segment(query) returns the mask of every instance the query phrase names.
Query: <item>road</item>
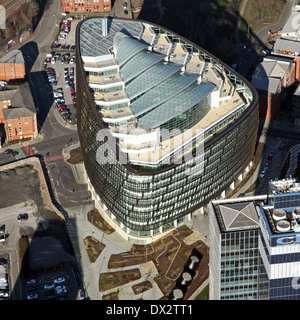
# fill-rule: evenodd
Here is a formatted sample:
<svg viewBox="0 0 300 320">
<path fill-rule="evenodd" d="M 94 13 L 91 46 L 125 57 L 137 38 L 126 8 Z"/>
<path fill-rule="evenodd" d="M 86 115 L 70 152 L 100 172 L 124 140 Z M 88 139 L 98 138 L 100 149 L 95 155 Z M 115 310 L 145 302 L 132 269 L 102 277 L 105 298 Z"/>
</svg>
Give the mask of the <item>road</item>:
<svg viewBox="0 0 300 320">
<path fill-rule="evenodd" d="M 295 4 L 297 0 L 288 0 L 281 14 L 279 20 L 275 24 L 271 25 L 269 24 L 260 26 L 259 28 L 252 33 L 248 43 L 241 43 L 238 47 L 238 51 L 236 63 L 237 67 L 236 69 L 240 74 L 249 80 L 257 64 L 257 57 L 258 53 L 262 50 L 268 38 L 270 29 L 272 33 L 274 33 L 281 29 L 289 18 L 292 8 Z"/>
<path fill-rule="evenodd" d="M 43 64 L 45 59 L 46 53 L 50 53 L 50 48 L 58 31 L 57 25 L 61 18 L 61 0 L 50 0 L 47 4 L 43 15 L 33 35 L 26 43 L 19 47 L 23 54 L 25 62 L 27 80 L 30 86 L 36 107 L 38 108 L 38 122 L 39 134 L 38 138 L 31 142 L 29 146 L 19 145 L 12 147 L 21 153 L 17 158 L 26 157 L 34 154 L 39 155 L 45 160 L 52 184 L 55 188 L 54 193 L 57 197 L 57 200 L 63 208 L 72 207 L 91 202 L 90 194 L 85 184 L 77 184 L 74 178 L 71 166 L 66 163 L 62 155 L 62 151 L 66 146 L 79 141 L 79 139 L 76 126 L 66 125 L 62 122 L 53 106 L 52 90 L 47 81 L 43 69 Z M 15 159 L 3 154 L 3 150 L 0 154 L 0 164 L 14 161 Z"/>
</svg>

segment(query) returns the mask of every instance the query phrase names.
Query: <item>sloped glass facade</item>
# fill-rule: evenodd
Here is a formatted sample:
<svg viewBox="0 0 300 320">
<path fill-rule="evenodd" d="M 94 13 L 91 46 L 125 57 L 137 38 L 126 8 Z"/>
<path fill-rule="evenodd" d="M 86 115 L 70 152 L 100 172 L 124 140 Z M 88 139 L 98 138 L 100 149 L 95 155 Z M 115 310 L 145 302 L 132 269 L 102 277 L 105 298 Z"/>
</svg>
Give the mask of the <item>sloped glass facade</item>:
<svg viewBox="0 0 300 320">
<path fill-rule="evenodd" d="M 77 106 L 78 130 L 86 171 L 93 186 L 101 201 L 107 208 L 107 212 L 130 234 L 137 236 L 149 236 L 155 234 L 162 227 L 173 226 L 173 222 L 203 206 L 229 188 L 230 184 L 237 179 L 249 164 L 254 154 L 258 124 L 258 95 L 249 82 L 235 74 L 238 83 L 247 86 L 252 98 L 251 104 L 240 114 L 233 116 L 237 119 L 227 124 L 224 129 L 206 140 L 204 147 L 204 155 L 195 155 L 191 152 L 181 163 L 168 163 L 152 170 L 146 170 L 142 167 L 131 166 L 128 162 L 127 155 L 120 151 L 114 138 L 100 117 L 87 82 L 86 75 L 82 63 L 77 63 Z M 180 119 L 174 118 L 165 124 L 169 127 L 177 126 Z M 78 44 L 80 43 L 80 32 L 79 32 L 82 22 L 78 24 L 76 38 Z M 77 56 L 79 62 L 81 55 L 80 45 L 77 46 Z M 212 59 L 216 59 L 216 63 L 223 65 L 220 61 L 206 53 L 205 54 Z M 191 112 L 197 112 L 196 108 L 190 108 Z M 193 118 L 191 113 L 190 120 L 192 126 Z M 195 174 L 189 174 L 192 169 Z M 206 103 L 205 98 L 201 103 Z"/>
</svg>

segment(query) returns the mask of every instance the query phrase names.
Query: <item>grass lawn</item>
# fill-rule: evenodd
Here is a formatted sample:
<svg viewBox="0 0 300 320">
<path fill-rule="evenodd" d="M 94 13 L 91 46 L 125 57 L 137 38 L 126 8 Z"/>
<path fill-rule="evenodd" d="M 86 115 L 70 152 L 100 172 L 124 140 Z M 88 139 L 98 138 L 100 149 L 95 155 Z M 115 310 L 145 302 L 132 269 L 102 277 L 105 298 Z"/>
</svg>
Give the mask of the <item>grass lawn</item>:
<svg viewBox="0 0 300 320">
<path fill-rule="evenodd" d="M 209 300 L 209 285 L 207 285 L 199 294 L 195 299 L 196 300 Z"/>
</svg>

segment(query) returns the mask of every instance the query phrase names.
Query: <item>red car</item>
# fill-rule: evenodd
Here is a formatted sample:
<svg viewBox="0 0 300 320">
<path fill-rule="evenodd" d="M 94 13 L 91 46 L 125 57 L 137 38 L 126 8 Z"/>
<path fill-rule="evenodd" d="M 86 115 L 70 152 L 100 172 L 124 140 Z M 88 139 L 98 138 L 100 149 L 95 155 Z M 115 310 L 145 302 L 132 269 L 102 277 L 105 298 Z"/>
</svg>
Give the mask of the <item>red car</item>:
<svg viewBox="0 0 300 320">
<path fill-rule="evenodd" d="M 74 88 L 70 88 L 71 93 L 74 93 Z"/>
<path fill-rule="evenodd" d="M 66 106 L 64 105 L 62 105 L 58 107 L 58 110 L 61 110 L 66 109 Z"/>
<path fill-rule="evenodd" d="M 270 162 L 272 160 L 272 156 L 268 156 L 267 161 L 268 162 Z"/>
<path fill-rule="evenodd" d="M 74 98 L 72 100 L 74 105 L 75 103 L 76 105 L 76 98 Z"/>
</svg>

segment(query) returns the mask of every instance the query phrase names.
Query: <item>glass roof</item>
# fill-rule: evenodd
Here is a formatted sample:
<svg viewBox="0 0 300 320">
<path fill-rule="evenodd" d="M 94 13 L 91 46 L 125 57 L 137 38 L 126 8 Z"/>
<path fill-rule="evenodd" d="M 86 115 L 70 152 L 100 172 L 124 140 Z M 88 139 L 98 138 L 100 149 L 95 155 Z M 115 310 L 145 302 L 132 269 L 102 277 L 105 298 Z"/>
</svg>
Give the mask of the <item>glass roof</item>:
<svg viewBox="0 0 300 320">
<path fill-rule="evenodd" d="M 166 122 L 180 114 L 181 114 L 204 99 L 215 87 L 215 85 L 208 83 L 203 83 L 199 84 L 195 83 L 171 99 L 157 107 L 143 116 L 138 119 L 139 126 L 152 129 Z"/>
<path fill-rule="evenodd" d="M 129 61 L 120 68 L 120 72 L 122 77 L 125 82 L 129 81 L 156 63 L 164 59 L 165 57 L 164 55 L 151 53 L 145 50 L 143 50 L 130 59 Z"/>
<path fill-rule="evenodd" d="M 181 66 L 177 66 L 163 63 L 164 62 L 159 62 L 153 66 L 142 73 L 129 83 L 125 88 L 129 98 L 132 99 L 137 96 L 147 91 L 153 87 L 157 85 L 177 72 L 181 69 Z"/>
<path fill-rule="evenodd" d="M 120 20 L 109 18 L 107 18 L 107 36 L 102 36 L 102 20 L 104 19 L 98 18 L 87 19 L 83 22 L 80 29 L 80 40 L 81 56 L 91 56 L 93 57 L 110 54 L 109 50 L 112 46 L 114 37 L 117 32 L 123 32 L 129 36 L 138 38 L 142 33 L 144 29 L 142 23 L 135 21 Z"/>
<path fill-rule="evenodd" d="M 115 49 L 116 49 L 116 60 L 119 66 L 120 66 L 129 60 L 135 55 L 139 52 L 149 47 L 145 44 L 127 36 L 124 36 L 119 42 Z"/>
<path fill-rule="evenodd" d="M 131 108 L 135 116 L 139 116 L 144 113 L 152 109 L 158 105 L 166 101 L 183 90 L 196 81 L 199 75 L 195 75 L 191 76 L 187 75 L 182 75 L 178 73 L 172 76 L 158 85 L 148 91 L 136 100 L 131 104 Z"/>
</svg>

